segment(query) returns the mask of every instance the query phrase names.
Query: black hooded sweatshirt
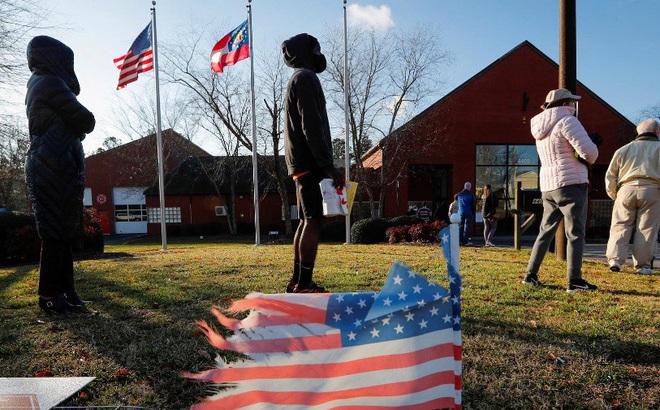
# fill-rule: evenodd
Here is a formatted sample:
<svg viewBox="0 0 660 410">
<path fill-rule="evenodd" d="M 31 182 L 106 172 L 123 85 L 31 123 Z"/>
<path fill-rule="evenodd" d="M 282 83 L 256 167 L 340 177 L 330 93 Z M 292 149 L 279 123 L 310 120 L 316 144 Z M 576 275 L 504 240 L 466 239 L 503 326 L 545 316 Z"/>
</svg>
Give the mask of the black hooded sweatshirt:
<svg viewBox="0 0 660 410">
<path fill-rule="evenodd" d="M 26 108 L 31 142 L 25 166 L 26 181 L 36 220 L 38 232 L 42 240 L 61 241 L 75 237 L 80 233 L 85 170 L 84 163 L 84 153 L 81 142 L 85 135 L 94 129 L 95 121 L 93 114 L 82 105 L 76 97 L 81 90 L 74 71 L 74 55 L 71 49 L 56 39 L 46 36 L 37 36 L 28 44 L 27 51 L 28 66 L 32 73 L 27 85 Z"/>
<path fill-rule="evenodd" d="M 285 155 L 289 176 L 315 170 L 321 170 L 326 174 L 334 168 L 331 138 L 324 94 L 319 80 L 316 73 L 325 70 L 325 59 L 320 53 L 314 54 L 314 48 L 319 46 L 318 40 L 310 35 L 304 33 L 295 36 L 283 42 L 282 47 L 284 61 L 287 66 L 294 68 L 294 72 L 289 80 L 285 100 Z"/>
</svg>

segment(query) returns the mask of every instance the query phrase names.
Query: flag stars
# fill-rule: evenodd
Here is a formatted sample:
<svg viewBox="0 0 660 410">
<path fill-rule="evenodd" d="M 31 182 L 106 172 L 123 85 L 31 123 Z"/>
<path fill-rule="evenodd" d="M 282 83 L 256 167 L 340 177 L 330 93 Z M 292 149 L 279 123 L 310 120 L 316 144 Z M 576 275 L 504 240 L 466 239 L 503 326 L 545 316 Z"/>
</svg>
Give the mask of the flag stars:
<svg viewBox="0 0 660 410">
<path fill-rule="evenodd" d="M 449 323 L 450 322 L 452 318 L 451 316 L 447 314 L 447 315 L 444 316 L 443 319 L 445 323 Z"/>
<path fill-rule="evenodd" d="M 461 317 L 458 316 L 454 317 L 454 324 L 460 324 L 460 318 Z"/>
<path fill-rule="evenodd" d="M 447 243 L 449 240 L 449 234 L 448 236 L 445 232 L 442 237 L 442 241 L 443 243 Z"/>
<path fill-rule="evenodd" d="M 430 310 L 431 316 L 434 316 L 438 314 L 439 309 L 435 307 Z"/>
<path fill-rule="evenodd" d="M 408 272 L 410 278 L 417 276 L 416 275 L 412 270 L 411 270 L 409 271 Z"/>
<path fill-rule="evenodd" d="M 364 308 L 366 305 L 366 301 L 362 299 L 361 298 L 357 304 L 357 305 L 361 307 L 359 308 Z"/>
<path fill-rule="evenodd" d="M 422 320 L 422 321 L 418 323 L 420 325 L 420 329 L 427 328 L 427 326 L 428 322 L 426 320 Z"/>
<path fill-rule="evenodd" d="M 410 312 L 407 312 L 409 313 L 405 315 L 405 316 L 407 320 L 405 321 L 409 321 L 413 320 L 414 316 L 414 313 Z"/>
<path fill-rule="evenodd" d="M 380 331 L 375 328 L 373 328 L 371 332 L 370 332 L 372 336 L 372 338 L 380 337 L 379 336 Z"/>
<path fill-rule="evenodd" d="M 422 288 L 418 285 L 417 285 L 413 287 L 414 293 L 421 293 Z"/>
<path fill-rule="evenodd" d="M 424 307 L 426 304 L 424 300 L 423 299 L 417 302 L 417 303 L 419 307 L 420 308 Z"/>
<path fill-rule="evenodd" d="M 351 340 L 356 340 L 356 333 L 355 333 L 351 331 L 351 332 L 347 334 L 347 335 L 350 341 Z"/>
<path fill-rule="evenodd" d="M 434 301 L 436 301 L 442 298 L 442 297 L 437 291 L 437 293 L 433 295 L 434 299 Z"/>
<path fill-rule="evenodd" d="M 362 320 L 358 319 L 354 322 L 355 327 L 360 327 L 362 323 Z"/>
<path fill-rule="evenodd" d="M 454 304 L 459 304 L 460 299 L 459 298 L 458 296 L 455 296 L 452 298 L 451 299 Z"/>
<path fill-rule="evenodd" d="M 345 310 L 346 314 L 349 315 L 353 314 L 353 311 L 352 307 L 348 306 L 347 307 Z"/>
<path fill-rule="evenodd" d="M 403 279 L 398 275 L 395 277 L 394 278 L 394 284 L 397 285 L 401 285 Z"/>
<path fill-rule="evenodd" d="M 398 325 L 394 328 L 396 332 L 396 334 L 403 333 L 404 327 L 399 324 L 400 325 Z"/>
<path fill-rule="evenodd" d="M 405 300 L 407 296 L 407 294 L 403 291 L 402 291 L 397 295 L 399 296 L 399 300 Z"/>
<path fill-rule="evenodd" d="M 450 284 L 454 284 L 456 280 L 457 279 L 453 276 L 449 276 L 449 280 L 448 278 Z"/>
<path fill-rule="evenodd" d="M 333 319 L 336 321 L 334 322 L 339 322 L 341 320 L 341 316 L 337 313 L 335 313 L 333 317 Z"/>
<path fill-rule="evenodd" d="M 391 302 L 392 302 L 389 298 L 389 297 L 383 300 L 383 305 L 386 306 L 391 306 Z"/>
<path fill-rule="evenodd" d="M 392 320 L 388 317 L 387 317 L 383 319 L 382 320 L 383 325 L 388 325 L 390 324 L 390 320 Z"/>
<path fill-rule="evenodd" d="M 338 303 L 342 303 L 344 300 L 344 295 L 342 294 L 338 294 L 337 297 L 337 301 Z"/>
</svg>

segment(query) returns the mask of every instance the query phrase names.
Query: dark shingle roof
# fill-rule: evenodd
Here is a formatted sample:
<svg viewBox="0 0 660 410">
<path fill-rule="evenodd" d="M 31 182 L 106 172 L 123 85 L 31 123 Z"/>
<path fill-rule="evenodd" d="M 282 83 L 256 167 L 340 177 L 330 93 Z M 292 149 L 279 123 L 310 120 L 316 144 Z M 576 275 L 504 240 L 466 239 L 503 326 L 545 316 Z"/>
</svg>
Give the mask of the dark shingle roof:
<svg viewBox="0 0 660 410">
<path fill-rule="evenodd" d="M 190 156 L 172 171 L 165 174 L 165 195 L 208 195 L 229 194 L 230 188 L 231 169 L 235 171 L 236 189 L 236 194 L 249 194 L 253 192 L 252 171 L 252 156 L 246 156 L 229 157 L 223 156 L 208 156 L 200 157 Z M 262 157 L 258 167 L 259 193 L 277 193 L 276 179 L 264 168 L 263 161 L 272 163 L 273 156 Z M 283 158 L 280 168 L 281 173 L 287 182 L 287 192 L 294 192 L 293 180 L 287 176 Z M 158 184 L 156 183 L 145 191 L 145 195 L 158 195 Z"/>
</svg>

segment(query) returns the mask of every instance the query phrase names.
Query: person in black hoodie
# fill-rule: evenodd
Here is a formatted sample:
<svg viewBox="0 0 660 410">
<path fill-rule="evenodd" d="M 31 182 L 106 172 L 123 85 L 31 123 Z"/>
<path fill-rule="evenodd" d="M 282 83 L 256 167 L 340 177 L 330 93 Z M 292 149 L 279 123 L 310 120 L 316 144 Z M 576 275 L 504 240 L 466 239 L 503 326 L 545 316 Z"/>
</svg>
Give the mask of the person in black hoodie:
<svg viewBox="0 0 660 410">
<path fill-rule="evenodd" d="M 30 145 L 25 166 L 26 180 L 39 235 L 42 241 L 40 265 L 39 294 L 39 306 L 48 313 L 60 313 L 73 310 L 82 311 L 84 303 L 77 294 L 74 287 L 73 270 L 72 241 L 81 234 L 83 210 L 84 174 L 84 153 L 81 141 L 95 127 L 95 119 L 92 113 L 79 103 L 76 97 L 80 92 L 80 87 L 74 71 L 74 54 L 70 48 L 56 39 L 46 36 L 37 36 L 32 39 L 27 47 L 28 66 L 32 74 L 27 84 L 26 107 L 30 137 Z"/>
<path fill-rule="evenodd" d="M 320 231 L 320 222 L 323 217 L 322 204 L 322 197 L 319 184 L 322 179 L 329 177 L 333 179 L 333 185 L 338 188 L 344 186 L 344 176 L 334 165 L 330 131 L 324 94 L 317 73 L 323 72 L 326 67 L 326 59 L 316 38 L 303 32 L 288 39 L 282 43 L 283 58 L 286 65 L 295 69 L 288 83 L 285 99 L 285 156 L 288 172 L 295 181 L 297 200 L 300 223 L 294 236 L 294 265 L 293 274 L 285 289 L 286 293 L 323 293 L 326 289 L 312 281 L 313 270 L 318 247 Z"/>
</svg>

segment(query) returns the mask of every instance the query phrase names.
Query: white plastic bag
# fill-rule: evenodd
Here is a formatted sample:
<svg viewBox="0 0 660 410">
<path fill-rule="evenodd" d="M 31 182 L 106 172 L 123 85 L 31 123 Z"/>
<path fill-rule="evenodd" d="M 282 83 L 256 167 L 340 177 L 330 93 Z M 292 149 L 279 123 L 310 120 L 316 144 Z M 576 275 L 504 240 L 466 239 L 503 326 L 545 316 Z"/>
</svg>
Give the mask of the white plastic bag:
<svg viewBox="0 0 660 410">
<path fill-rule="evenodd" d="M 323 199 L 323 214 L 326 216 L 347 215 L 349 211 L 348 202 L 346 196 L 346 185 L 340 189 L 333 187 L 333 179 L 327 178 L 320 181 L 320 187 Z"/>
</svg>

